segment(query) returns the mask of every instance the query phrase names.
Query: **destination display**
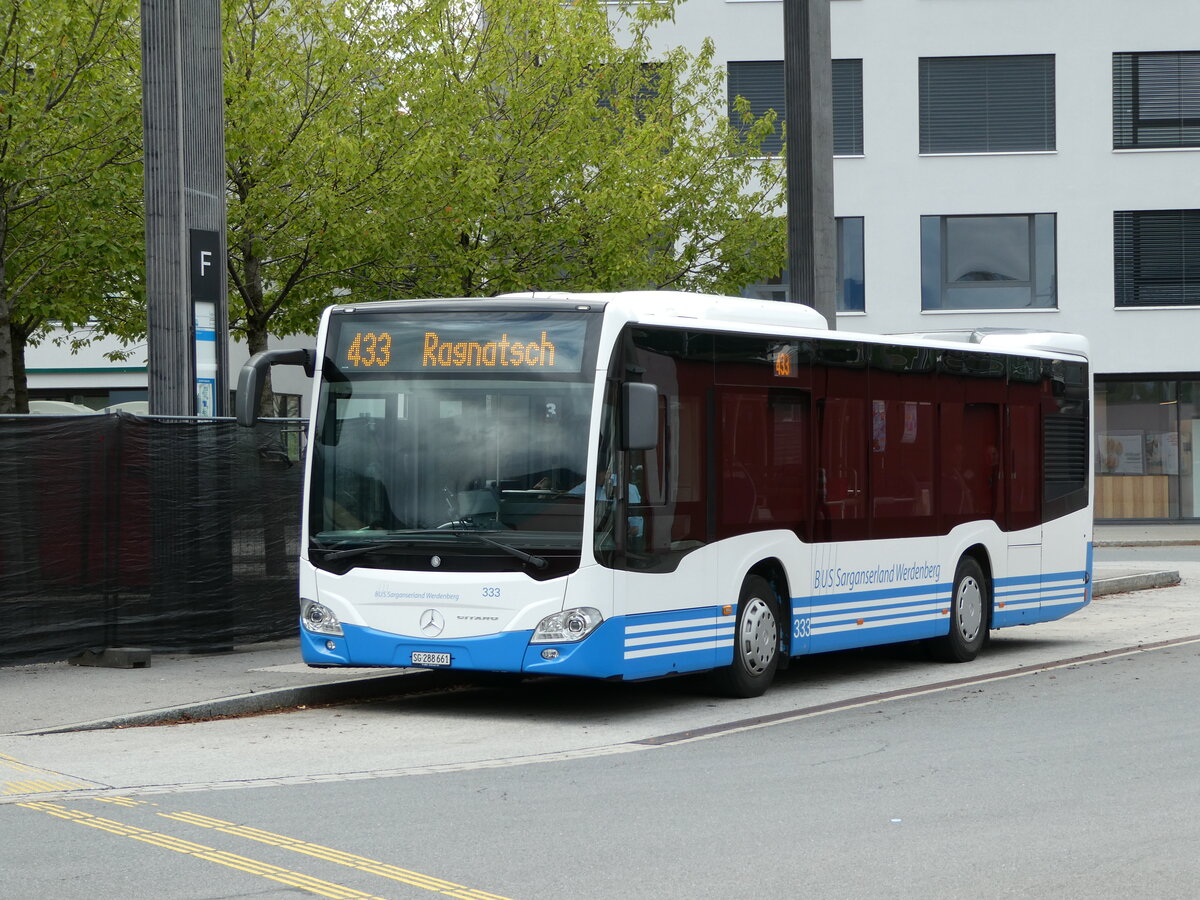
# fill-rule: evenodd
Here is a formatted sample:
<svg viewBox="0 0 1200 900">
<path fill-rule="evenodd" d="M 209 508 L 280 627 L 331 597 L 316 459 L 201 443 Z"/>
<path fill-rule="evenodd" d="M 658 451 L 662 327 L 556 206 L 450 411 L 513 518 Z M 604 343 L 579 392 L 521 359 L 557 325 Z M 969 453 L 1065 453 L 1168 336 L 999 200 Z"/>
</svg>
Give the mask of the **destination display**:
<svg viewBox="0 0 1200 900">
<path fill-rule="evenodd" d="M 540 314 L 501 314 L 477 317 L 456 316 L 452 322 L 438 321 L 432 316 L 410 316 L 385 320 L 378 317 L 341 320 L 334 354 L 339 370 L 403 373 L 434 373 L 537 372 L 580 373 L 586 346 L 588 320 L 578 315 Z"/>
</svg>

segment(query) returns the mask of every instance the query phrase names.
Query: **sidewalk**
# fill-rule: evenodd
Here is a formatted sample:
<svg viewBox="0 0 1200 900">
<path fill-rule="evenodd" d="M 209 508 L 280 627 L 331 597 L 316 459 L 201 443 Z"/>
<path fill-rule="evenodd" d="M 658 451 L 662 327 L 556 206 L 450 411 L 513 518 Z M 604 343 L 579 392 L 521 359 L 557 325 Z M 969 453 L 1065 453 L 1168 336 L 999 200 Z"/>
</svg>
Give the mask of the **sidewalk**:
<svg viewBox="0 0 1200 900">
<path fill-rule="evenodd" d="M 313 669 L 301 663 L 298 638 L 210 654 L 153 654 L 149 667 L 132 669 L 77 666 L 63 662 L 0 668 L 0 734 L 40 733 L 101 727 L 125 727 L 181 719 L 242 715 L 265 711 L 431 689 L 447 683 L 447 673 L 415 669 Z M 1095 544 L 1106 547 L 1200 546 L 1200 525 L 1104 525 L 1095 527 Z M 1171 567 L 1157 568 L 1132 564 L 1098 564 L 1095 568 L 1095 596 L 1179 584 L 1180 574 Z"/>
<path fill-rule="evenodd" d="M 1093 530 L 1093 539 L 1096 546 L 1109 547 L 1200 546 L 1200 523 L 1188 522 L 1111 523 L 1097 523 Z"/>
<path fill-rule="evenodd" d="M 444 674 L 415 669 L 318 669 L 302 663 L 298 638 L 242 647 L 227 652 L 198 654 L 153 653 L 148 668 L 112 668 L 70 665 L 67 661 L 0 668 L 0 734 L 41 733 L 102 727 L 128 727 L 188 718 L 194 719 L 237 715 L 405 692 L 431 686 L 444 679 Z M 402 688 L 397 680 L 406 679 Z"/>
</svg>

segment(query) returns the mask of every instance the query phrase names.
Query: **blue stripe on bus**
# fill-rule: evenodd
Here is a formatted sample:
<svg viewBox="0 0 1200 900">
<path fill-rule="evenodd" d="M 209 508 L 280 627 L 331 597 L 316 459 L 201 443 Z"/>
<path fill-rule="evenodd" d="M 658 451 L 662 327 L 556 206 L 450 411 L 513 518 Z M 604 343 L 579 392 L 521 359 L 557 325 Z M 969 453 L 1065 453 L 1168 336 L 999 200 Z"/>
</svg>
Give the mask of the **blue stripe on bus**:
<svg viewBox="0 0 1200 900">
<path fill-rule="evenodd" d="M 623 667 L 627 678 L 643 678 L 680 672 L 699 671 L 732 662 L 736 608 L 726 615 L 721 607 L 714 606 L 628 616 L 624 620 Z"/>
<path fill-rule="evenodd" d="M 823 604 L 829 602 L 845 602 L 850 599 L 861 600 L 887 599 L 941 592 L 948 593 L 953 586 L 949 583 L 937 583 L 894 589 L 882 589 L 867 591 L 849 591 L 833 594 L 810 595 L 794 598 L 792 603 Z"/>
<path fill-rule="evenodd" d="M 815 652 L 904 641 L 944 634 L 948 628 L 952 583 L 938 583 L 894 589 L 881 589 L 806 596 L 793 599 L 792 637 L 807 640 L 808 649 Z M 998 578 L 993 583 L 993 628 L 1060 618 L 1088 602 L 1089 583 L 1088 572 L 1075 570 Z"/>
<path fill-rule="evenodd" d="M 993 583 L 997 587 L 1003 587 L 1027 584 L 1043 584 L 1064 581 L 1082 580 L 1087 573 L 1082 570 L 1053 573 L 1047 573 L 1043 575 L 1015 576 L 995 579 Z"/>
</svg>

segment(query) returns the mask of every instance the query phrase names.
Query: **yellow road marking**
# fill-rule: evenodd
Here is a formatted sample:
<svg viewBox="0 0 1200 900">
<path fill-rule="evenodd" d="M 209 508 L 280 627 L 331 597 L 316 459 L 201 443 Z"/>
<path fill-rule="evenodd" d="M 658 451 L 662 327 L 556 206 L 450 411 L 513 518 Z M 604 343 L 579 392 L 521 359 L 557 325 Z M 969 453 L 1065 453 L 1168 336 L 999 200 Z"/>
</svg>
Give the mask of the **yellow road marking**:
<svg viewBox="0 0 1200 900">
<path fill-rule="evenodd" d="M 220 864 L 227 867 L 259 876 L 334 900 L 384 900 L 374 895 L 269 864 L 168 835 L 162 834 L 44 801 L 30 801 L 16 805 L 149 844 Z"/>
<path fill-rule="evenodd" d="M 217 831 L 300 853 L 396 881 L 465 900 L 508 900 L 502 896 L 478 890 L 364 857 L 262 830 L 194 813 L 157 813 L 165 818 Z"/>
<path fill-rule="evenodd" d="M 0 778 L 0 796 L 8 796 L 24 794 L 44 793 L 82 789 L 92 786 L 86 783 L 66 778 L 57 773 L 23 763 L 11 756 L 0 754 L 0 769 L 7 769 L 17 772 L 41 777 L 12 780 Z"/>
<path fill-rule="evenodd" d="M 38 779 L 23 781 L 0 781 L 0 795 L 8 796 L 22 794 L 45 793 L 81 789 L 89 786 L 78 782 L 69 780 L 51 781 Z"/>
</svg>

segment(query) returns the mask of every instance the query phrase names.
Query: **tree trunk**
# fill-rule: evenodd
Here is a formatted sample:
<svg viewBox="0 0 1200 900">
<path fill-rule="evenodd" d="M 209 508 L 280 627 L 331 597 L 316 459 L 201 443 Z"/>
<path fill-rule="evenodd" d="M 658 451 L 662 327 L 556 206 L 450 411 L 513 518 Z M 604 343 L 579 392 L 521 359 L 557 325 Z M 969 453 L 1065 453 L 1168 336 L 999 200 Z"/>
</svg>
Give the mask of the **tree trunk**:
<svg viewBox="0 0 1200 900">
<path fill-rule="evenodd" d="M 266 321 L 261 321 L 251 315 L 247 315 L 246 332 L 248 348 L 251 357 L 268 349 L 268 333 Z M 267 369 L 264 373 L 259 415 L 265 417 L 275 417 L 280 414 L 276 409 L 276 402 L 273 386 L 271 369 Z"/>
<path fill-rule="evenodd" d="M 268 349 L 269 319 L 266 309 L 261 264 L 262 260 L 255 250 L 255 235 L 249 231 L 240 240 L 242 272 L 239 281 L 241 287 L 242 299 L 246 309 L 246 320 L 245 331 L 249 353 L 251 357 Z M 277 415 L 271 375 L 269 368 L 264 374 L 263 387 L 259 411 L 259 416 L 272 417 Z"/>
<path fill-rule="evenodd" d="M 12 368 L 17 410 L 26 414 L 29 409 L 29 400 L 27 370 L 25 360 L 25 350 L 28 345 L 28 332 L 24 329 L 10 323 Z"/>
<path fill-rule="evenodd" d="M 11 309 L 7 289 L 6 272 L 3 257 L 3 226 L 0 224 L 0 414 L 28 412 L 27 398 L 23 405 L 18 395 L 15 370 L 14 341 L 11 319 Z M 23 373 L 23 363 L 21 367 Z"/>
</svg>

